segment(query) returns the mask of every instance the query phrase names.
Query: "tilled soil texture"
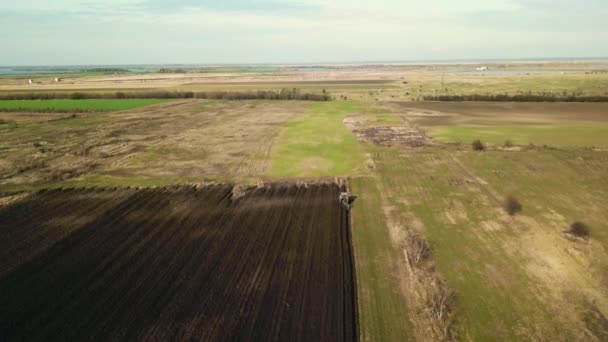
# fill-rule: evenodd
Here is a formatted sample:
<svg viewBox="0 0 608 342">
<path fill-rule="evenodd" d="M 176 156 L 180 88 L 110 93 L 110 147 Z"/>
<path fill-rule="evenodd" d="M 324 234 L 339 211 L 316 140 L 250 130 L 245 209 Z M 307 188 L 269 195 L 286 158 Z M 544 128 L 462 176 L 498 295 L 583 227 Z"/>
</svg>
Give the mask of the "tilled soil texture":
<svg viewBox="0 0 608 342">
<path fill-rule="evenodd" d="M 0 340 L 132 340 L 159 341 L 182 340 L 220 341 L 246 340 L 257 341 L 357 341 L 356 306 L 348 213 L 339 203 L 341 187 L 334 183 L 299 185 L 281 183 L 234 191 L 231 185 L 188 186 L 136 189 L 66 189 L 42 191 L 0 208 Z"/>
</svg>

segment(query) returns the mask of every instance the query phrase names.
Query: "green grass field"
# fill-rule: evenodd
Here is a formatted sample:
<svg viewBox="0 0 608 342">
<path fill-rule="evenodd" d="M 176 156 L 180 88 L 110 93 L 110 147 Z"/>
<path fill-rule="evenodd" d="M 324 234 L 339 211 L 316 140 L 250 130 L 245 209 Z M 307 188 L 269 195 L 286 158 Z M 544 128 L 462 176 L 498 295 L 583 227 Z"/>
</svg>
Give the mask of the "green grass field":
<svg viewBox="0 0 608 342">
<path fill-rule="evenodd" d="M 452 306 L 456 319 L 454 328 L 458 336 L 475 341 L 512 340 L 531 340 L 542 337 L 559 336 L 558 325 L 552 317 L 552 313 L 536 295 L 537 291 L 542 291 L 524 269 L 525 259 L 506 250 L 505 243 L 514 243 L 518 239 L 513 229 L 503 229 L 500 222 L 496 231 L 484 229 L 484 224 L 491 225 L 497 214 L 494 204 L 476 189 L 470 189 L 462 185 L 467 176 L 440 151 L 422 151 L 418 153 L 400 153 L 388 148 L 379 148 L 373 155 L 386 200 L 394 209 L 394 220 L 398 222 L 418 222 L 433 248 L 433 260 L 438 264 L 438 270 L 450 288 L 455 290 L 456 299 Z M 375 212 L 383 210 L 376 204 Z"/>
<path fill-rule="evenodd" d="M 304 118 L 289 122 L 276 144 L 271 157 L 271 165 L 270 176 L 275 177 L 330 177 L 352 175 L 364 163 L 361 150 L 354 136 L 343 124 L 343 120 L 347 115 L 355 112 L 358 108 L 357 104 L 353 102 L 314 103 Z"/>
<path fill-rule="evenodd" d="M 480 153 L 465 153 L 460 159 L 479 176 L 491 184 L 495 191 L 505 194 L 513 193 L 518 195 L 525 206 L 525 214 L 540 218 L 550 209 L 563 216 L 562 229 L 566 230 L 569 223 L 579 220 L 586 222 L 590 227 L 592 235 L 608 249 L 608 211 L 603 200 L 608 194 L 608 178 L 605 173 L 608 168 L 608 153 L 576 149 L 563 151 L 555 150 L 540 150 L 517 153 L 491 151 Z"/>
<path fill-rule="evenodd" d="M 437 141 L 449 143 L 453 142 L 470 143 L 477 139 L 496 145 L 503 145 L 507 139 L 518 145 L 526 145 L 530 144 L 560 147 L 608 147 L 608 124 L 604 123 L 585 124 L 581 123 L 574 123 L 570 125 L 563 124 L 549 125 L 503 125 L 499 124 L 490 126 L 480 125 L 458 125 L 429 127 L 428 131 Z"/>
<path fill-rule="evenodd" d="M 412 150 L 402 150 L 394 148 L 366 147 L 374 160 L 376 178 L 366 178 L 366 182 L 377 182 L 382 194 L 370 203 L 363 203 L 366 193 L 373 193 L 371 185 L 366 188 L 353 181 L 353 188 L 362 191 L 362 203 L 366 212 L 382 212 L 407 230 L 421 231 L 431 244 L 439 275 L 456 294 L 452 308 L 455 316 L 454 328 L 461 340 L 534 340 L 555 339 L 574 340 L 583 338 L 583 331 L 590 331 L 597 336 L 605 336 L 606 329 L 588 319 L 595 306 L 606 309 L 606 277 L 604 273 L 608 266 L 608 244 L 607 207 L 603 200 L 608 194 L 606 171 L 608 167 L 608 153 L 581 148 L 585 146 L 608 146 L 608 125 L 602 122 L 593 124 L 574 122 L 551 125 L 503 125 L 467 126 L 459 125 L 430 127 L 429 132 L 440 142 L 470 142 L 476 139 L 502 145 L 507 138 L 515 143 L 560 146 L 560 150 L 544 149 L 522 152 L 490 151 L 484 152 L 456 151 L 446 145 Z M 592 240 L 586 244 L 569 240 L 565 232 L 573 221 L 583 221 L 591 227 Z M 512 219 L 502 209 L 503 199 L 514 194 L 524 206 L 523 212 Z M 354 218 L 363 217 L 356 207 L 353 212 Z M 375 278 L 361 275 L 365 279 Z"/>
<path fill-rule="evenodd" d="M 352 212 L 353 218 L 353 241 L 356 257 L 356 264 L 359 310 L 359 321 L 361 333 L 361 341 L 395 341 L 414 340 L 412 324 L 408 313 L 409 309 L 405 298 L 401 290 L 400 276 L 395 273 L 396 265 L 401 259 L 402 251 L 393 245 L 387 229 L 387 222 L 381 205 L 384 194 L 378 189 L 376 177 L 356 177 L 350 183 L 352 192 L 358 196 Z"/>
<path fill-rule="evenodd" d="M 42 112 L 81 112 L 104 111 L 115 111 L 132 109 L 145 106 L 167 102 L 167 100 L 159 99 L 85 99 L 81 100 L 4 100 L 0 101 L 0 111 L 19 111 Z"/>
</svg>

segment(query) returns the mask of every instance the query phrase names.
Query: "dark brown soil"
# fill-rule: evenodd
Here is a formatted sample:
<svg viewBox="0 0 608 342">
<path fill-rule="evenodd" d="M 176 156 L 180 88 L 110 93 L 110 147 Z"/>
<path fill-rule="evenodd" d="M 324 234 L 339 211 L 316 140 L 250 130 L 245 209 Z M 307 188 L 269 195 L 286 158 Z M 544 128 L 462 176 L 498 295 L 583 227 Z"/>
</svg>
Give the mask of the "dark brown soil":
<svg viewBox="0 0 608 342">
<path fill-rule="evenodd" d="M 162 341 L 185 340 L 218 341 L 350 341 L 357 340 L 356 306 L 348 213 L 339 203 L 340 186 L 330 183 L 309 185 L 277 184 L 248 189 L 239 188 L 237 198 L 231 185 L 166 187 L 149 189 L 52 190 L 36 193 L 0 209 L 0 340 L 127 340 Z"/>
</svg>

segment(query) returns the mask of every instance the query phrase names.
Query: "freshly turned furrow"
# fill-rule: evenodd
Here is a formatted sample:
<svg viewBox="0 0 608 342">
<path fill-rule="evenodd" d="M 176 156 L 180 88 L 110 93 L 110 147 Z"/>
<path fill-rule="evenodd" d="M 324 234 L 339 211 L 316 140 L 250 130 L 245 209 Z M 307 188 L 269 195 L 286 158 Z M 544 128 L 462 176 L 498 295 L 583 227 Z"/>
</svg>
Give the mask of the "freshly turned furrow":
<svg viewBox="0 0 608 342">
<path fill-rule="evenodd" d="M 95 199 L 91 200 L 91 194 L 84 195 L 82 199 L 77 190 L 71 193 L 72 200 L 62 201 L 57 198 L 46 198 L 46 207 L 44 211 L 39 210 L 36 197 L 32 196 L 21 202 L 10 213 L 6 211 L 0 211 L 0 221 L 8 224 L 0 226 L 0 230 L 6 237 L 0 240 L 0 277 L 4 274 L 42 252 L 81 228 L 85 224 L 74 224 L 68 229 L 62 228 L 62 222 L 57 222 L 52 218 L 62 218 L 62 216 L 53 216 L 54 213 L 70 213 L 76 204 L 81 212 L 96 215 L 128 198 L 130 192 L 125 190 L 110 198 L 111 193 L 94 194 Z M 53 190 L 52 193 L 61 194 L 60 190 Z M 84 216 L 85 222 L 88 216 Z M 64 197 L 60 195 L 56 197 Z"/>
<path fill-rule="evenodd" d="M 47 335 L 55 335 L 55 327 L 64 325 L 66 321 L 84 322 L 85 315 L 90 311 L 88 297 L 97 296 L 99 289 L 107 287 L 107 279 L 104 279 L 101 273 L 111 260 L 115 260 L 114 255 L 119 248 L 118 242 L 122 240 L 117 234 L 128 227 L 120 224 L 121 213 L 143 207 L 160 196 L 163 192 L 149 191 L 142 191 L 130 201 L 103 215 L 95 222 L 69 237 L 45 254 L 50 262 L 39 257 L 40 263 L 45 263 L 44 268 L 36 275 L 40 277 L 33 281 L 36 285 L 36 291 L 45 292 L 52 290 L 53 296 L 46 296 L 47 302 L 43 305 L 50 309 L 39 313 L 39 309 L 35 307 L 31 308 L 29 315 L 34 315 L 40 328 L 35 331 L 41 339 L 45 340 Z M 62 334 L 72 334 L 64 338 L 74 338 L 79 337 L 72 333 L 75 329 L 60 330 Z M 44 279 L 55 279 L 51 284 L 46 284 Z M 108 228 L 104 231 L 96 229 L 98 225 Z M 75 278 L 79 273 L 84 276 Z"/>
<path fill-rule="evenodd" d="M 1 260 L 0 265 L 17 265 L 0 276 L 0 335 L 8 340 L 146 340 L 157 341 L 189 339 L 207 341 L 236 340 L 351 341 L 358 340 L 348 214 L 338 202 L 340 188 L 335 184 L 300 185 L 283 183 L 267 185 L 249 190 L 241 198 L 233 198 L 231 185 L 165 187 L 154 189 L 102 189 L 42 191 L 0 210 L 0 233 L 7 237 L 6 246 L 22 244 L 26 250 L 16 257 L 31 254 L 24 262 Z M 47 222 L 44 229 L 36 231 L 37 221 Z M 70 232 L 64 236 L 57 233 L 60 228 Z"/>
</svg>

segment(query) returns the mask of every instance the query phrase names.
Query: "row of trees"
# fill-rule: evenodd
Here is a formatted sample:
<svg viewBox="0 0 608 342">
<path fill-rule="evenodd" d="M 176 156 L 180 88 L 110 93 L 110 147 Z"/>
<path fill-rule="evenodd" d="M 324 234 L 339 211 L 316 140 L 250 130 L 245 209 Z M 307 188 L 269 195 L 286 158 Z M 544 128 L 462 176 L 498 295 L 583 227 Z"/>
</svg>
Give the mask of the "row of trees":
<svg viewBox="0 0 608 342">
<path fill-rule="evenodd" d="M 426 101 L 477 101 L 500 102 L 608 102 L 608 96 L 603 96 L 599 95 L 593 96 L 580 96 L 570 95 L 566 96 L 555 94 L 519 94 L 515 95 L 503 94 L 490 95 L 476 94 L 470 95 L 432 95 L 422 97 Z"/>
<path fill-rule="evenodd" d="M 326 93 L 319 94 L 311 93 L 301 93 L 297 88 L 292 89 L 283 89 L 279 92 L 275 91 L 259 91 L 237 92 L 222 91 L 204 92 L 180 91 L 149 91 L 127 92 L 103 93 L 97 92 L 52 93 L 48 92 L 14 93 L 4 94 L 0 95 L 0 100 L 37 100 L 60 99 L 162 99 L 184 99 L 188 98 L 211 99 L 236 100 L 267 99 L 265 100 L 294 100 L 317 101 L 327 101 L 331 100 L 331 96 Z"/>
<path fill-rule="evenodd" d="M 102 67 L 98 67 L 100 68 L 95 68 L 81 69 L 80 72 L 85 73 L 128 73 L 129 71 L 128 69 L 120 68 Z"/>
<path fill-rule="evenodd" d="M 162 73 L 188 73 L 188 70 L 187 70 L 183 68 L 162 68 L 157 72 Z"/>
</svg>

